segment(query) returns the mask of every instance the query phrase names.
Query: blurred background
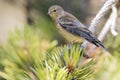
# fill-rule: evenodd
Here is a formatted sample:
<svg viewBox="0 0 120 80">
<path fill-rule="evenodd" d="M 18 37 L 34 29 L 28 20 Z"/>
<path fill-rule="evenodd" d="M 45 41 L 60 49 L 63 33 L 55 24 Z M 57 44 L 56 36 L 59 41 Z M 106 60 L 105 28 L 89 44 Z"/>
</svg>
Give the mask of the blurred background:
<svg viewBox="0 0 120 80">
<path fill-rule="evenodd" d="M 55 25 L 49 16 L 47 15 L 48 9 L 51 5 L 56 5 L 56 4 L 61 6 L 67 11 L 71 13 L 77 17 L 82 23 L 88 27 L 89 27 L 91 21 L 95 16 L 101 7 L 102 7 L 106 0 L 0 0 L 0 80 L 44 80 L 46 79 L 41 79 L 41 73 L 43 73 L 46 71 L 42 71 L 38 64 L 42 63 L 43 60 L 46 60 L 46 53 L 50 52 L 58 45 L 64 44 L 67 42 L 57 33 Z M 109 32 L 106 36 L 103 42 L 104 44 L 112 55 L 112 57 L 110 56 L 106 58 L 106 55 L 99 54 L 102 56 L 97 56 L 97 62 L 98 60 L 96 67 L 94 67 L 96 74 L 91 78 L 87 80 L 120 80 L 120 58 L 119 60 L 120 54 L 120 34 L 116 37 L 111 34 L 111 32 Z M 111 10 L 110 10 L 101 21 L 98 25 L 95 35 L 98 35 L 105 22 L 108 18 L 110 14 Z M 120 10 L 119 12 L 120 0 L 117 5 L 118 13 L 116 24 L 116 32 L 120 33 Z M 99 51 L 96 53 L 104 53 Z"/>
<path fill-rule="evenodd" d="M 69 0 L 43 0 L 45 1 L 41 0 L 0 0 L 0 43 L 5 42 L 8 37 L 9 32 L 16 28 L 22 29 L 21 28 L 25 25 L 32 25 L 34 27 L 33 30 L 35 27 L 39 27 L 39 28 L 44 36 L 51 39 L 55 39 L 59 40 L 60 43 L 64 43 L 63 39 L 57 34 L 56 33 L 55 26 L 50 18 L 47 14 L 48 8 L 52 5 L 56 4 L 61 6 L 67 11 L 71 13 L 77 17 L 82 23 L 88 27 L 89 26 L 91 21 L 99 10 L 105 1 L 106 0 L 75 0 L 77 1 Z M 109 12 L 104 19 L 99 23 L 99 26 L 96 32 L 97 35 L 102 27 L 105 21 L 109 14 Z M 118 16 L 117 25 L 117 27 L 120 23 L 119 17 Z M 119 27 L 117 29 L 119 32 Z"/>
</svg>

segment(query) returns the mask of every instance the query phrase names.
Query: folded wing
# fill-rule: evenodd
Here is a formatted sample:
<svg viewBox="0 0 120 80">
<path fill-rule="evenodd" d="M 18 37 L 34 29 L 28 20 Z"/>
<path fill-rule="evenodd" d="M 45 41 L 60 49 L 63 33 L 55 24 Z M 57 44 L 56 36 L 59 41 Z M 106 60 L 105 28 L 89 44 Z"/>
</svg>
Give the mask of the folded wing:
<svg viewBox="0 0 120 80">
<path fill-rule="evenodd" d="M 79 36 L 83 38 L 91 43 L 92 43 L 98 47 L 101 47 L 105 49 L 106 51 L 106 49 L 102 43 L 97 39 L 98 38 L 94 36 L 91 31 L 90 31 L 82 25 L 78 23 L 81 23 L 71 18 L 68 17 L 64 18 L 66 17 L 61 17 L 58 21 L 58 22 L 61 26 L 63 28 L 69 32 L 77 36 Z"/>
</svg>

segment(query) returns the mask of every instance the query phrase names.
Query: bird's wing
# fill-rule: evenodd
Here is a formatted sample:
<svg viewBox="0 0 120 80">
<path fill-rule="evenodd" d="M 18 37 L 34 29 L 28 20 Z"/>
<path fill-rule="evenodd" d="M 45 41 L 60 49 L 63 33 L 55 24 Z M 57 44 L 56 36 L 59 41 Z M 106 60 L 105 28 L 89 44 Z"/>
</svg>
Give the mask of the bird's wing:
<svg viewBox="0 0 120 80">
<path fill-rule="evenodd" d="M 101 42 L 97 39 L 97 36 L 96 38 L 94 34 L 91 34 L 93 33 L 86 28 L 84 27 L 77 27 L 81 25 L 77 24 L 78 23 L 74 20 L 70 18 L 60 18 L 60 20 L 58 20 L 58 22 L 62 28 L 71 33 L 77 36 L 79 36 L 83 38 L 92 43 L 98 47 L 100 46 L 104 48 L 105 50 L 105 48 Z"/>
<path fill-rule="evenodd" d="M 76 27 L 81 28 L 85 28 L 87 27 L 82 24 L 82 22 L 81 24 L 79 20 L 74 17 L 68 16 L 69 15 L 61 17 L 58 19 L 58 23 L 63 25 L 64 26 Z"/>
<path fill-rule="evenodd" d="M 81 22 L 79 22 L 75 19 L 70 17 L 68 17 L 65 16 L 60 18 L 59 17 L 58 22 L 62 28 L 63 28 L 69 32 L 76 35 L 80 36 L 84 38 L 85 36 L 90 35 L 93 33 L 90 31 L 82 25 L 78 24 Z M 83 23 L 81 23 L 81 24 L 82 24 Z M 80 28 L 80 26 L 81 26 L 81 27 Z"/>
</svg>

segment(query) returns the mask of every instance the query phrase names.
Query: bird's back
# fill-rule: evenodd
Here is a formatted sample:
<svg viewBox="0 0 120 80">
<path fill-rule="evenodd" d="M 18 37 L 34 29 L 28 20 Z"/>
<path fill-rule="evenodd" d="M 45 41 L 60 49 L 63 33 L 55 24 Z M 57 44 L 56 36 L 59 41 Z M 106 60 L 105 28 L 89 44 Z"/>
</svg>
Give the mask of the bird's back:
<svg viewBox="0 0 120 80">
<path fill-rule="evenodd" d="M 58 32 L 69 42 L 82 42 L 83 40 L 83 38 L 80 38 L 80 36 L 75 35 L 64 29 L 63 28 L 60 24 L 61 23 L 57 23 Z M 62 21 L 68 23 L 66 22 L 70 23 L 68 22 L 74 22 L 74 25 L 77 27 L 81 28 L 85 28 L 85 26 L 81 23 L 80 23 L 78 19 L 71 14 L 67 12 L 66 11 L 64 15 L 60 17 L 62 20 Z M 73 26 L 72 24 L 71 26 Z M 69 26 L 70 26 L 70 25 L 69 24 Z"/>
</svg>

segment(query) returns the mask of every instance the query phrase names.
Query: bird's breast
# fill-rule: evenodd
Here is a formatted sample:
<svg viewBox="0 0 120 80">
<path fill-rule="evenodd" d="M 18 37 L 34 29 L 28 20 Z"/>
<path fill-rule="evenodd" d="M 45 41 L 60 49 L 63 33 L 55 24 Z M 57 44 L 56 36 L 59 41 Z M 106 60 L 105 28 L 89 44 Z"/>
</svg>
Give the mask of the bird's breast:
<svg viewBox="0 0 120 80">
<path fill-rule="evenodd" d="M 63 36 L 68 42 L 82 42 L 83 40 L 84 39 L 80 38 L 80 36 L 75 35 L 69 32 L 63 28 L 58 24 L 57 23 L 57 27 L 58 31 L 62 37 Z"/>
</svg>

